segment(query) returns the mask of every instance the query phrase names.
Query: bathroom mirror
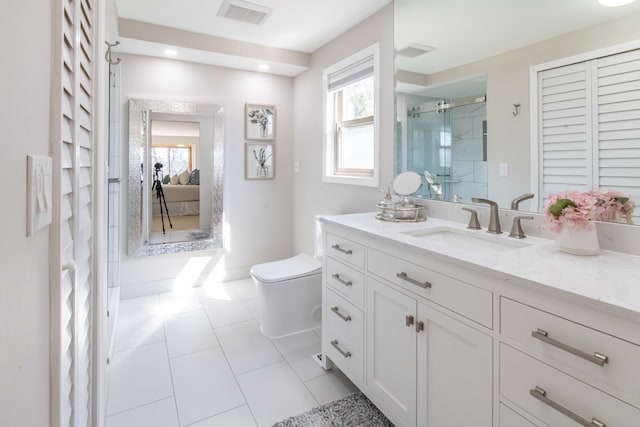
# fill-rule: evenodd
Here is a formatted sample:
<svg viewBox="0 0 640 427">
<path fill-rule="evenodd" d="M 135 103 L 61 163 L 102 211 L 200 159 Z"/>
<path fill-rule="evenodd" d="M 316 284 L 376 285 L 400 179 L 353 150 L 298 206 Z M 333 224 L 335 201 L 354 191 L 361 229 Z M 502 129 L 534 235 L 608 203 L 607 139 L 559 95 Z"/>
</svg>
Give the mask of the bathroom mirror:
<svg viewBox="0 0 640 427">
<path fill-rule="evenodd" d="M 396 110 L 395 173 L 412 170 L 422 175 L 425 184 L 420 191 L 421 197 L 470 203 L 470 196 L 485 197 L 495 201 L 503 208 L 509 208 L 512 200 L 537 188 L 538 169 L 532 156 L 538 151 L 537 139 L 532 143 L 532 111 L 531 99 L 537 97 L 537 92 L 531 95 L 531 67 L 615 46 L 640 45 L 640 2 L 617 8 L 605 8 L 593 0 L 524 0 L 516 2 L 508 0 L 489 0 L 481 2 L 467 2 L 459 0 L 395 0 L 394 17 L 396 84 Z M 455 130 L 443 119 L 438 107 L 453 101 L 478 99 L 486 95 L 485 101 L 465 107 L 474 113 L 465 112 L 466 127 Z M 408 150 L 408 131 L 439 139 L 437 143 Z M 411 156 L 422 150 L 432 150 L 433 165 L 425 163 L 412 169 Z M 444 191 L 458 184 L 457 179 L 475 188 L 455 201 L 456 191 Z M 624 172 L 640 182 L 640 165 L 631 160 Z M 520 203 L 520 210 L 538 211 L 539 203 L 537 198 Z M 447 162 L 456 149 L 464 162 Z M 627 193 L 633 193 L 626 187 L 606 186 Z"/>
<path fill-rule="evenodd" d="M 222 248 L 223 176 L 224 111 L 222 107 L 214 105 L 172 101 L 130 99 L 129 104 L 129 172 L 128 201 L 128 255 L 139 256 Z"/>
<path fill-rule="evenodd" d="M 395 193 L 401 196 L 407 196 L 416 193 L 421 186 L 422 182 L 420 175 L 414 172 L 409 171 L 398 174 L 394 179 L 392 185 L 393 189 Z"/>
</svg>

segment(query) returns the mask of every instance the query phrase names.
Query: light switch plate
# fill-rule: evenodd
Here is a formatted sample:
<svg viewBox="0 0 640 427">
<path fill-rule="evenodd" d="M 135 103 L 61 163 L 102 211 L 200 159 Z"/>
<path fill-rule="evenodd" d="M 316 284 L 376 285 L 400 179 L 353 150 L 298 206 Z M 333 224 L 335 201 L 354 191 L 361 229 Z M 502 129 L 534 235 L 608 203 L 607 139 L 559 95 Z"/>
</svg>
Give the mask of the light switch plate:
<svg viewBox="0 0 640 427">
<path fill-rule="evenodd" d="M 43 156 L 37 156 L 27 155 L 27 236 L 31 236 L 37 231 L 51 223 L 52 219 L 52 158 Z"/>
<path fill-rule="evenodd" d="M 508 163 L 500 163 L 499 168 L 499 175 L 504 177 L 508 176 Z"/>
</svg>

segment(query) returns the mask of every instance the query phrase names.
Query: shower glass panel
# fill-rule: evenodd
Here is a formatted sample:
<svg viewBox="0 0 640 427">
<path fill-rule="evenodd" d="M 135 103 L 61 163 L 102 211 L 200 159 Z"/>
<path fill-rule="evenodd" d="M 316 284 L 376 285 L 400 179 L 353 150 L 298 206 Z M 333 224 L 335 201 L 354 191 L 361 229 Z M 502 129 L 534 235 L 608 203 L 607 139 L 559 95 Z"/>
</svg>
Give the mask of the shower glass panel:
<svg viewBox="0 0 640 427">
<path fill-rule="evenodd" d="M 484 96 L 454 100 L 432 99 L 407 106 L 405 120 L 400 120 L 396 129 L 400 138 L 403 142 L 401 152 L 397 152 L 396 172 L 411 171 L 419 173 L 423 178 L 423 185 L 416 196 L 431 199 L 469 203 L 472 197 L 487 198 L 486 115 L 486 106 Z"/>
</svg>

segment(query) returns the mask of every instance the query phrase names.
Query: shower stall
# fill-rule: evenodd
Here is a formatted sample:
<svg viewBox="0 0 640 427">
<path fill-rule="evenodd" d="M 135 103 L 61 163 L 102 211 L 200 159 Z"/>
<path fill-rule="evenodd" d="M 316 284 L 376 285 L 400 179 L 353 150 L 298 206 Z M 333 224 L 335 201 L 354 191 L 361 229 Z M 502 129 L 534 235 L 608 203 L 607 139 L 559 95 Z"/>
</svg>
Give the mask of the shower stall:
<svg viewBox="0 0 640 427">
<path fill-rule="evenodd" d="M 431 199 L 460 202 L 469 202 L 472 197 L 487 197 L 487 168 L 486 95 L 468 97 L 453 99 L 419 97 L 413 96 L 409 102 L 406 98 L 398 103 L 399 114 L 397 132 L 398 150 L 396 154 L 396 173 L 404 171 L 415 171 L 423 177 L 423 184 L 417 196 Z"/>
</svg>

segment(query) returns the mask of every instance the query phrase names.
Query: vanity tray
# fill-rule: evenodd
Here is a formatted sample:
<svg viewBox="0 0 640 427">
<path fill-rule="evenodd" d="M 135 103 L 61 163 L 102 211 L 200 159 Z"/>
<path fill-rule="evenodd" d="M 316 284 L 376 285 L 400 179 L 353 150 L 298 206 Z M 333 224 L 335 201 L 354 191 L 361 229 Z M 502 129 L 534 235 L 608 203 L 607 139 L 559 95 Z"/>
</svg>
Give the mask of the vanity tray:
<svg viewBox="0 0 640 427">
<path fill-rule="evenodd" d="M 380 212 L 376 214 L 376 219 L 393 222 L 420 222 L 426 220 L 426 216 L 424 213 L 424 206 L 420 204 L 399 204 L 401 203 L 391 204 L 379 203 L 376 205 L 380 211 Z"/>
</svg>

